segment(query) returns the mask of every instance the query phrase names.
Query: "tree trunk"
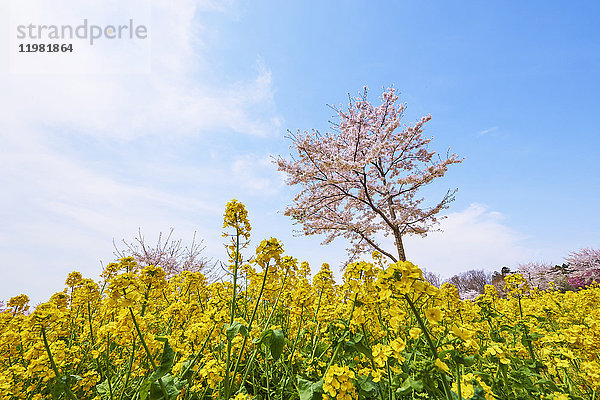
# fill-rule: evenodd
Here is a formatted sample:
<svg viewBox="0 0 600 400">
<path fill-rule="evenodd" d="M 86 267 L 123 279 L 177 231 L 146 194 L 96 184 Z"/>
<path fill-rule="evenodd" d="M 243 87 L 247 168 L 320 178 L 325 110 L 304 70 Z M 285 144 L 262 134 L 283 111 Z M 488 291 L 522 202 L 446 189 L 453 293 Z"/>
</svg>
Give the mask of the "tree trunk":
<svg viewBox="0 0 600 400">
<path fill-rule="evenodd" d="M 399 261 L 406 261 L 406 258 L 401 234 L 398 232 L 394 232 L 395 241 L 398 253 L 399 259 Z"/>
<path fill-rule="evenodd" d="M 402 235 L 398 226 L 391 224 L 387 224 L 392 228 L 399 257 L 398 261 L 406 261 L 406 257 L 402 240 Z M 388 196 L 387 200 L 389 209 L 390 215 L 393 221 L 397 220 L 396 219 L 396 215 L 393 204 L 392 198 Z M 384 179 L 384 183 L 386 183 L 385 178 Z"/>
</svg>

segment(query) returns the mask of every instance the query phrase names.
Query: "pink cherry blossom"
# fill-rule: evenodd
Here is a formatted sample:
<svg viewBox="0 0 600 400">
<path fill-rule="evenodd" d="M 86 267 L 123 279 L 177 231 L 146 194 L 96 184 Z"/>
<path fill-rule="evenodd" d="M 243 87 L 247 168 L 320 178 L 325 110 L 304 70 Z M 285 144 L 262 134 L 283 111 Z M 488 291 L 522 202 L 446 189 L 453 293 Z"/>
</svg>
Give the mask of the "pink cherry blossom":
<svg viewBox="0 0 600 400">
<path fill-rule="evenodd" d="M 353 98 L 346 112 L 335 108 L 339 122 L 333 124 L 333 132 L 322 134 L 317 131 L 298 133 L 290 136 L 295 154 L 290 161 L 279 157 L 276 161 L 279 170 L 286 173 L 288 185 L 297 185 L 300 189 L 292 205 L 286 208 L 285 213 L 301 224 L 305 234 L 326 234 L 325 245 L 337 237 L 345 237 L 351 244 L 349 251 L 352 259 L 362 252 L 377 250 L 394 261 L 406 259 L 402 238 L 406 235 L 414 234 L 424 236 L 437 221 L 436 215 L 453 201 L 456 190 L 448 191 L 441 201 L 429 207 L 423 205 L 424 199 L 417 196 L 419 189 L 445 174 L 449 165 L 462 162 L 455 153 L 444 158 L 434 157 L 436 153 L 427 149 L 431 139 L 422 136 L 424 126 L 432 117 L 425 116 L 412 125 L 403 125 L 402 120 L 405 105 L 399 103 L 393 87 L 383 92 L 380 105 L 375 106 L 368 102 L 366 87 L 363 97 Z M 392 235 L 398 253 L 397 257 L 382 248 L 375 237 L 380 231 L 386 236 Z"/>
</svg>

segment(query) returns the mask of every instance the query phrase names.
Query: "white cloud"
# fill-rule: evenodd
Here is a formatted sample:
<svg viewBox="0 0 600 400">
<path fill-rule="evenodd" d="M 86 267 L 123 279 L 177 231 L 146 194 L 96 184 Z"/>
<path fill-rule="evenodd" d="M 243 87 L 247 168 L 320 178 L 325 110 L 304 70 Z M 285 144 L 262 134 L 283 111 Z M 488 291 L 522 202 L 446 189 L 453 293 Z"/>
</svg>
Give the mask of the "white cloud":
<svg viewBox="0 0 600 400">
<path fill-rule="evenodd" d="M 112 239 L 133 238 L 139 226 L 148 237 L 174 226 L 177 237 L 190 238 L 194 229 L 215 254 L 222 249 L 220 230 L 225 195 L 221 191 L 231 167 L 230 160 L 218 158 L 182 162 L 176 150 L 193 142 L 208 153 L 219 153 L 199 144 L 222 132 L 253 138 L 269 136 L 278 130 L 280 120 L 274 105 L 271 72 L 261 59 L 255 65 L 239 66 L 248 70 L 248 78 L 232 82 L 212 66 L 211 57 L 216 56 L 210 40 L 200 37 L 206 18 L 236 18 L 235 5 L 229 2 L 183 0 L 176 5 L 163 0 L 153 0 L 146 3 L 155 17 L 150 24 L 152 44 L 151 73 L 43 74 L 11 74 L 6 63 L 0 71 L 0 160 L 1 176 L 0 217 L 4 223 L 0 231 L 3 279 L 0 283 L 0 300 L 24 292 L 29 294 L 34 304 L 48 298 L 53 291 L 60 289 L 67 273 L 76 268 L 92 278 L 99 274 L 99 260 L 106 262 L 112 260 Z M 237 169 L 243 172 L 248 190 L 272 190 L 269 173 L 262 159 L 253 164 L 241 152 Z M 120 57 L 119 49 L 105 46 L 82 62 L 95 63 L 104 58 Z M 44 7 L 37 11 L 41 21 L 72 17 L 56 13 L 62 7 Z M 68 6 L 82 15 L 92 15 L 99 2 L 82 1 Z M 6 38 L 0 45 L 0 51 L 9 52 Z M 4 2 L 0 7 L 5 21 L 8 13 Z M 45 1 L 50 6 L 59 4 L 65 0 Z M 113 16 L 94 14 L 106 21 Z"/>
<path fill-rule="evenodd" d="M 144 15 L 147 8 L 154 16 L 149 24 L 150 65 L 152 73 L 114 73 L 52 74 L 12 74 L 5 72 L 0 78 L 0 90 L 11 95 L 0 97 L 0 108 L 12 110 L 0 117 L 4 122 L 8 118 L 19 123 L 27 120 L 31 126 L 44 129 L 49 126 L 58 126 L 81 135 L 90 135 L 104 138 L 129 139 L 145 135 L 193 136 L 212 130 L 230 129 L 238 132 L 256 135 L 267 135 L 278 128 L 280 122 L 274 112 L 270 71 L 260 59 L 254 68 L 255 76 L 244 81 L 234 82 L 228 81 L 213 69 L 210 57 L 212 46 L 196 36 L 202 29 L 202 20 L 193 18 L 197 15 L 225 18 L 229 8 L 209 2 L 186 0 L 174 6 L 170 3 L 157 0 L 144 3 L 132 12 Z M 78 24 L 82 16 L 102 21 L 119 21 L 130 14 L 124 11 L 119 15 L 117 11 L 134 0 L 113 3 L 109 15 L 99 15 L 100 10 L 106 7 L 106 3 L 82 2 L 76 8 L 69 2 L 69 7 L 60 7 L 64 0 L 43 1 L 43 14 L 38 10 L 35 19 L 48 24 L 56 20 Z M 128 58 L 129 48 L 105 41 L 102 45 L 87 46 L 85 55 L 53 55 L 61 60 L 60 69 L 67 72 L 73 62 L 102 66 L 101 72 L 120 60 Z M 22 0 L 18 4 L 40 3 L 36 0 Z M 79 11 L 62 15 L 65 8 Z M 1 49 L 12 55 L 14 51 L 12 44 L 10 49 Z M 44 62 L 36 62 L 34 67 L 44 66 Z"/>
<path fill-rule="evenodd" d="M 463 211 L 450 213 L 440 223 L 441 232 L 430 232 L 426 238 L 408 237 L 404 242 L 409 259 L 424 268 L 447 277 L 466 270 L 473 269 L 497 270 L 504 266 L 514 266 L 518 263 L 525 262 L 535 258 L 538 254 L 537 250 L 528 248 L 523 244 L 528 238 L 524 235 L 512 229 L 504 223 L 503 215 L 499 212 L 489 210 L 487 206 L 479 204 L 472 204 Z"/>
<path fill-rule="evenodd" d="M 251 194 L 258 195 L 274 195 L 283 185 L 274 165 L 269 156 L 260 157 L 255 155 L 246 155 L 235 160 L 231 166 L 232 177 L 236 181 L 238 186 L 240 186 L 246 190 Z"/>
</svg>

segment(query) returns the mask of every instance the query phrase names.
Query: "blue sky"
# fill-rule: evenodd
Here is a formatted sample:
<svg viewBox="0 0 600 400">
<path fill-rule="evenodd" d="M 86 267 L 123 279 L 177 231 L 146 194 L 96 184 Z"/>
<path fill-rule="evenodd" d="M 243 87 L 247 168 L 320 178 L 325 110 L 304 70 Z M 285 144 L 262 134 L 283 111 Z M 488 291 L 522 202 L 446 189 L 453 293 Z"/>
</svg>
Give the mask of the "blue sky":
<svg viewBox="0 0 600 400">
<path fill-rule="evenodd" d="M 166 1 L 82 3 L 76 6 L 64 0 L 24 0 L 0 6 L 4 20 L 0 49 L 5 55 L 0 72 L 0 140 L 0 188 L 0 237 L 1 267 L 0 299 L 26 292 L 36 304 L 61 289 L 67 273 L 75 269 L 94 279 L 113 257 L 113 240 L 133 239 L 139 227 L 150 241 L 173 227 L 176 236 L 188 241 L 195 230 L 206 243 L 205 255 L 215 260 L 225 258 L 220 234 L 225 203 L 235 197 L 248 206 L 255 243 L 272 235 L 282 240 L 288 253 L 318 268 L 322 261 L 337 266 L 346 259 L 343 241 L 323 248 L 318 237 L 293 237 L 293 223 L 281 213 L 294 195 L 270 161 L 273 156 L 289 154 L 286 130 L 327 129 L 332 113 L 327 104 L 344 104 L 366 84 L 375 103 L 383 88 L 393 85 L 407 105 L 406 123 L 431 113 L 424 135 L 434 137 L 430 148 L 445 153 L 448 148 L 466 159 L 423 193 L 432 203 L 453 187 L 460 189 L 437 232 L 424 239 L 406 238 L 407 258 L 445 277 L 470 268 L 493 270 L 531 261 L 561 263 L 569 251 L 600 246 L 598 157 L 600 153 L 599 127 L 600 7 L 596 2 L 370 2 L 181 1 L 175 9 Z M 36 71 L 26 71 L 16 62 L 13 24 L 30 16 L 31 23 L 48 24 L 59 21 L 77 24 L 84 18 L 105 23 L 136 18 L 148 25 L 150 36 L 138 53 L 147 56 L 136 70 L 129 48 L 104 42 L 66 58 L 55 55 L 52 74 L 42 70 L 51 64 L 37 55 L 19 62 L 30 63 Z"/>
</svg>

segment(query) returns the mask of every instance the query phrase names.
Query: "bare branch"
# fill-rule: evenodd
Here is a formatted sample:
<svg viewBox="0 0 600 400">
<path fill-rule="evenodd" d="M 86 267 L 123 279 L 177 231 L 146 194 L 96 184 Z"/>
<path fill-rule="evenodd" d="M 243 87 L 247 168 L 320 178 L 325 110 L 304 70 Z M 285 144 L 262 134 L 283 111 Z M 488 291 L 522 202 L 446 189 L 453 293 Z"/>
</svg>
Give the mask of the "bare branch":
<svg viewBox="0 0 600 400">
<path fill-rule="evenodd" d="M 117 258 L 121 258 L 129 256 L 133 257 L 141 266 L 153 265 L 162 267 L 168 276 L 170 276 L 180 273 L 185 270 L 194 271 L 200 271 L 207 274 L 210 270 L 207 259 L 200 255 L 205 248 L 202 240 L 198 241 L 194 232 L 190 246 L 182 246 L 182 239 L 174 240 L 172 238 L 174 230 L 172 227 L 164 240 L 163 233 L 159 233 L 157 241 L 155 245 L 149 245 L 144 237 L 140 228 L 133 242 L 129 242 L 124 239 L 122 241 L 124 248 L 119 248 L 113 239 L 114 253 Z"/>
</svg>

